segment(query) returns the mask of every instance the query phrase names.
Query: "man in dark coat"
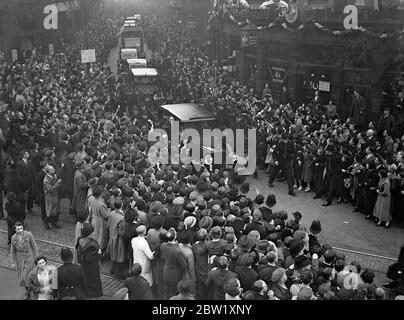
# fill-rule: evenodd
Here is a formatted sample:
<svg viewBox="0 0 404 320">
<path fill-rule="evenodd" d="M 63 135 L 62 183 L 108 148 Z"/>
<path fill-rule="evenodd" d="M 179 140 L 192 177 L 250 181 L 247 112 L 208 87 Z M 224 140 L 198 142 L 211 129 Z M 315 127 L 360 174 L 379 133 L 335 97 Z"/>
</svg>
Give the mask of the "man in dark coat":
<svg viewBox="0 0 404 320">
<path fill-rule="evenodd" d="M 284 132 L 282 135 L 282 139 L 277 145 L 275 149 L 273 154 L 275 161 L 275 168 L 272 173 L 267 184 L 272 187 L 273 182 L 281 169 L 286 176 L 288 185 L 289 195 L 295 196 L 293 189 L 292 164 L 292 160 L 294 157 L 294 148 L 293 144 L 290 140 L 288 134 Z"/>
<path fill-rule="evenodd" d="M 336 193 L 338 188 L 339 176 L 339 171 L 341 160 L 341 156 L 336 152 L 336 148 L 332 145 L 328 145 L 326 148 L 326 153 L 327 157 L 326 164 L 326 174 L 323 180 L 319 190 L 313 198 L 315 199 L 319 198 L 328 191 L 327 200 L 323 204 L 323 206 L 327 206 L 331 205 L 333 197 Z"/>
<path fill-rule="evenodd" d="M 212 300 L 224 300 L 225 298 L 224 284 L 231 278 L 238 278 L 237 274 L 233 272 L 228 270 L 228 261 L 226 257 L 222 256 L 217 259 L 217 263 L 218 267 L 216 270 L 212 270 L 208 273 L 208 277 L 206 281 L 206 286 L 211 289 L 210 292 Z"/>
<path fill-rule="evenodd" d="M 13 229 L 16 222 L 23 222 L 25 218 L 25 213 L 19 202 L 17 200 L 16 196 L 14 192 L 9 192 L 7 195 L 7 200 L 8 200 L 5 205 L 5 207 L 7 214 L 8 239 L 8 244 L 12 243 L 11 242 L 11 238 L 15 232 Z"/>
<path fill-rule="evenodd" d="M 17 162 L 16 166 L 16 170 L 18 183 L 18 189 L 17 198 L 21 205 L 24 211 L 26 207 L 29 213 L 32 213 L 33 204 L 32 193 L 32 187 L 33 181 L 32 177 L 31 162 L 27 159 L 29 159 L 29 152 L 26 150 L 22 150 L 20 154 L 21 160 Z"/>
<path fill-rule="evenodd" d="M 354 90 L 354 95 L 353 97 L 351 109 L 347 116 L 351 117 L 354 120 L 355 124 L 361 125 L 366 122 L 365 121 L 365 101 L 363 97 L 361 96 L 357 90 Z"/>
<path fill-rule="evenodd" d="M 41 217 L 43 221 L 45 227 L 48 231 L 50 229 L 46 213 L 46 207 L 44 190 L 43 183 L 44 179 L 46 175 L 47 174 L 45 169 L 47 165 L 47 163 L 43 161 L 40 163 L 41 169 L 42 170 L 37 173 L 36 181 L 37 185 L 36 186 L 38 203 L 41 209 Z"/>
<path fill-rule="evenodd" d="M 177 292 L 177 286 L 178 282 L 182 280 L 188 267 L 187 262 L 184 256 L 178 247 L 176 243 L 176 231 L 172 228 L 170 228 L 166 235 L 168 242 L 162 244 L 160 249 L 161 255 L 162 260 L 164 265 L 163 270 L 163 281 L 165 289 L 164 294 L 165 299 L 174 296 Z"/>
<path fill-rule="evenodd" d="M 61 250 L 60 257 L 64 264 L 57 268 L 56 275 L 56 280 L 53 284 L 53 288 L 52 293 L 54 299 L 61 300 L 75 299 L 78 300 L 85 300 L 85 280 L 83 272 L 81 266 L 77 264 L 72 263 L 73 258 L 73 254 L 71 250 L 64 246 Z"/>
<path fill-rule="evenodd" d="M 151 288 L 148 282 L 144 277 L 140 275 L 142 271 L 142 267 L 136 262 L 132 267 L 131 272 L 132 276 L 127 278 L 124 282 L 124 286 L 128 289 L 129 300 L 153 300 L 154 298 L 152 293 Z"/>
<path fill-rule="evenodd" d="M 74 161 L 75 153 L 69 153 L 65 161 L 62 166 L 61 171 L 61 177 L 62 181 L 61 188 L 61 192 L 60 197 L 62 198 L 66 197 L 67 198 L 71 201 L 73 199 L 74 189 L 74 176 L 76 168 Z"/>
<path fill-rule="evenodd" d="M 377 125 L 377 129 L 379 137 L 383 137 L 383 131 L 386 130 L 387 130 L 388 133 L 391 133 L 392 128 L 395 121 L 394 117 L 390 114 L 390 108 L 385 106 L 383 115 L 380 118 Z"/>
<path fill-rule="evenodd" d="M 248 254 L 247 254 L 242 257 L 241 262 L 242 265 L 235 268 L 235 271 L 240 281 L 242 287 L 244 291 L 250 290 L 252 285 L 255 281 L 259 279 L 259 275 L 258 274 L 251 266 L 253 262 L 253 258 Z"/>
</svg>

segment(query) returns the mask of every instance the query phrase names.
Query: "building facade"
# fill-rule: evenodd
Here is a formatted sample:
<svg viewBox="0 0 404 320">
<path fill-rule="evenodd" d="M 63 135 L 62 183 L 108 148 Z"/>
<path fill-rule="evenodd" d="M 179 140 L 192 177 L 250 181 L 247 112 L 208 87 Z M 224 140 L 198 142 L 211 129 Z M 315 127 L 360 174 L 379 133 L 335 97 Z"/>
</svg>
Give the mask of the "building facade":
<svg viewBox="0 0 404 320">
<path fill-rule="evenodd" d="M 212 33 L 217 39 L 213 53 L 219 62 L 229 56 L 233 51 L 237 51 L 238 79 L 261 92 L 267 82 L 277 98 L 284 86 L 298 104 L 307 103 L 313 99 L 315 90 L 319 90 L 324 102 L 331 100 L 338 106 L 340 115 L 345 116 L 352 97 L 353 89 L 357 89 L 365 99 L 369 118 L 376 117 L 380 112 L 384 93 L 394 87 L 404 87 L 404 2 L 400 1 L 361 1 L 298 0 L 289 2 L 289 9 L 283 13 L 273 8 L 259 9 L 260 3 L 247 9 L 231 5 L 223 8 L 215 22 Z M 358 28 L 349 30 L 344 27 L 344 20 L 349 18 L 343 9 L 348 5 L 355 5 L 358 11 Z"/>
<path fill-rule="evenodd" d="M 35 46 L 41 48 L 46 51 L 49 44 L 57 45 L 57 40 L 61 35 L 65 38 L 72 38 L 75 32 L 81 29 L 89 19 L 96 8 L 100 8 L 101 0 L 71 0 L 67 1 L 47 0 L 0 0 L 0 50 L 4 53 L 7 58 L 12 59 L 12 50 L 19 52 L 25 48 L 31 46 Z M 47 14 L 44 10 L 46 6 L 52 4 L 57 7 L 57 29 L 47 30 L 44 25 L 44 20 Z"/>
</svg>

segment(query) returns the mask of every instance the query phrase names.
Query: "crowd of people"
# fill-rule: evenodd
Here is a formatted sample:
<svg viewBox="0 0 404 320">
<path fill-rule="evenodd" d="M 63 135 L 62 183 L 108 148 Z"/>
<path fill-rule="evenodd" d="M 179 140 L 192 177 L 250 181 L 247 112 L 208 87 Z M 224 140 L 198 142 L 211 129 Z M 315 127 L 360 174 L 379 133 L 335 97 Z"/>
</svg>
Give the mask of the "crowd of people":
<svg viewBox="0 0 404 320">
<path fill-rule="evenodd" d="M 214 169 L 204 165 L 153 164 L 148 160 L 149 132 L 155 128 L 168 128 L 170 117 L 160 114 L 158 108 L 146 108 L 137 102 L 128 115 L 119 95 L 120 77 L 116 80 L 106 63 L 109 50 L 116 44 L 120 23 L 100 14 L 72 43 L 62 42 L 54 55 L 45 54 L 35 48 L 25 51 L 23 60 L 14 63 L 0 60 L 1 150 L 1 185 L 7 195 L 6 210 L 12 261 L 16 264 L 21 286 L 27 288 L 27 298 L 36 299 L 96 298 L 103 296 L 99 263 L 106 258 L 112 262 L 111 274 L 125 280 L 123 294 L 129 300 L 154 299 L 190 300 L 195 299 L 232 300 L 318 300 L 386 299 L 386 290 L 374 284 L 375 273 L 354 261 L 346 261 L 345 256 L 317 238 L 322 229 L 320 221 L 314 220 L 308 228 L 301 223 L 302 212 L 284 212 L 273 194 L 249 196 L 250 185 L 230 167 Z M 261 96 L 229 77 L 216 63 L 210 61 L 204 48 L 196 48 L 187 41 L 182 24 L 175 18 L 153 8 L 144 10 L 146 41 L 152 43 L 153 55 L 151 62 L 170 79 L 162 84 L 163 95 L 175 102 L 204 102 L 216 115 L 219 128 L 258 127 L 260 140 L 256 150 L 269 150 L 259 154 L 258 164 L 268 165 L 269 183 L 287 178 L 291 195 L 295 189 L 316 190 L 316 198 L 328 193 L 327 205 L 336 194 L 344 201 L 354 201 L 355 208 L 389 227 L 392 215 L 401 220 L 403 164 L 402 126 L 393 131 L 396 116 L 390 121 L 387 111 L 378 123 L 362 126 L 352 120 L 343 120 L 336 114 L 326 115 L 321 104 L 311 103 L 296 108 L 290 100 L 280 104 L 268 90 Z M 60 199 L 69 199 L 70 213 L 76 218 L 75 251 L 65 248 L 61 250 L 62 267 L 55 270 L 48 265 L 46 257 L 40 256 L 32 234 L 24 229 L 23 220 L 38 203 L 45 229 L 59 228 Z M 79 50 L 86 40 L 93 44 L 100 59 L 89 67 L 80 62 Z M 394 277 L 393 296 L 403 295 L 403 281 L 396 271 Z"/>
</svg>

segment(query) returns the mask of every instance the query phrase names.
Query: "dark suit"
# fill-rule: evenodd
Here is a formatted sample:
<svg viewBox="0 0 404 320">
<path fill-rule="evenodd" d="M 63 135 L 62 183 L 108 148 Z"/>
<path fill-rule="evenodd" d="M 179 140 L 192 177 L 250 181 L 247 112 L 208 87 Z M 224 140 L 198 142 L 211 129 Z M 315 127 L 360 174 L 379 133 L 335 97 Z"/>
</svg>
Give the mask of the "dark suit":
<svg viewBox="0 0 404 320">
<path fill-rule="evenodd" d="M 184 256 L 178 247 L 178 246 L 172 243 L 163 243 L 160 248 L 161 256 L 164 265 L 163 270 L 163 281 L 165 289 L 164 295 L 166 299 L 173 296 L 177 294 L 177 286 L 178 282 L 182 280 L 185 274 L 185 272 L 188 266 Z"/>
<path fill-rule="evenodd" d="M 84 293 L 85 291 L 85 281 L 83 271 L 80 265 L 71 263 L 65 263 L 57 269 L 57 281 L 58 295 L 57 299 L 61 300 L 68 297 L 73 297 L 77 300 L 83 300 L 86 298 Z"/>
<path fill-rule="evenodd" d="M 124 282 L 124 287 L 128 288 L 129 300 L 152 300 L 154 299 L 150 286 L 148 282 L 144 277 L 140 276 L 135 276 L 127 278 Z"/>
</svg>

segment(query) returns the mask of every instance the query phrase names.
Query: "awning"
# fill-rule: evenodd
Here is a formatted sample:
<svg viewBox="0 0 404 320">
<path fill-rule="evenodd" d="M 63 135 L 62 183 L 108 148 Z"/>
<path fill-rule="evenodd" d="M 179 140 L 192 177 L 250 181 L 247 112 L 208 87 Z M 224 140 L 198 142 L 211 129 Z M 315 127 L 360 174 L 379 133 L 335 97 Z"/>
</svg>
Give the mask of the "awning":
<svg viewBox="0 0 404 320">
<path fill-rule="evenodd" d="M 199 105 L 190 103 L 185 103 L 181 104 L 163 105 L 162 108 L 168 111 L 176 117 L 183 122 L 194 122 L 207 121 L 211 121 L 215 120 L 215 116 L 203 107 Z"/>
</svg>

